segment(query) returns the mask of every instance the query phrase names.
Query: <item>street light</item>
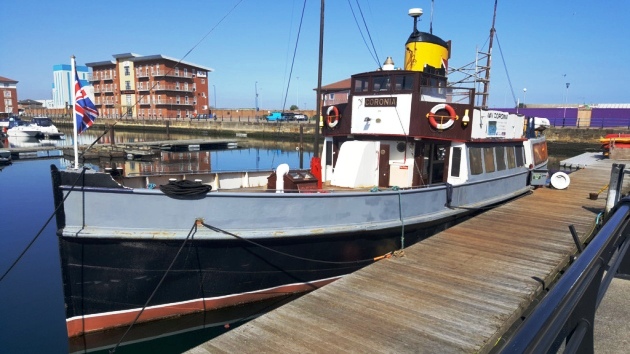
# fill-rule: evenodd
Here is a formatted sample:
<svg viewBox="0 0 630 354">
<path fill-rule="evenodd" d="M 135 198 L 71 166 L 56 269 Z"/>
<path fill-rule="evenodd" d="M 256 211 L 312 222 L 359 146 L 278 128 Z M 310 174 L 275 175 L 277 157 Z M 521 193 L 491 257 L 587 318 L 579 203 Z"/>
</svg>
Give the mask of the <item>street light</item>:
<svg viewBox="0 0 630 354">
<path fill-rule="evenodd" d="M 214 106 L 216 110 L 218 107 L 217 102 L 216 87 L 215 85 L 211 85 L 213 86 L 214 96 Z"/>
<path fill-rule="evenodd" d="M 527 89 L 525 88 L 523 88 L 523 108 L 525 108 L 525 101 L 526 93 Z"/>
<path fill-rule="evenodd" d="M 563 117 L 562 127 L 565 127 L 566 112 L 568 97 L 568 91 L 570 84 L 571 83 L 566 83 L 565 101 Z"/>
<path fill-rule="evenodd" d="M 259 110 L 258 100 L 258 96 L 257 81 L 255 83 L 255 111 L 258 112 Z"/>
<path fill-rule="evenodd" d="M 296 77 L 297 96 L 296 99 L 296 105 L 299 111 L 299 77 Z"/>
</svg>

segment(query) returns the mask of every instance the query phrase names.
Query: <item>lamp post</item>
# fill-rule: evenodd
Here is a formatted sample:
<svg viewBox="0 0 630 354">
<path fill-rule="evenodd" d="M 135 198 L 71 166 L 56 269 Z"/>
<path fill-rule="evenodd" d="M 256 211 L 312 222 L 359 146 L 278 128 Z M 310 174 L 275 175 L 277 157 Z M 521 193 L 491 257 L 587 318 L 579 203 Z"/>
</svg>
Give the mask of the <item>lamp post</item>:
<svg viewBox="0 0 630 354">
<path fill-rule="evenodd" d="M 523 100 L 522 105 L 523 103 L 523 108 L 525 108 L 525 100 L 527 89 L 525 88 L 523 88 Z"/>
<path fill-rule="evenodd" d="M 258 97 L 257 80 L 255 83 L 255 105 L 256 119 L 258 119 L 258 114 L 259 108 L 258 101 Z"/>
<path fill-rule="evenodd" d="M 568 97 L 568 91 L 570 84 L 571 83 L 566 83 L 565 100 L 564 110 L 563 117 L 562 127 L 565 127 L 566 112 Z"/>
<path fill-rule="evenodd" d="M 296 105 L 299 111 L 299 77 L 296 77 L 297 94 L 296 101 Z"/>
<path fill-rule="evenodd" d="M 213 86 L 214 94 L 214 103 L 215 109 L 214 107 L 215 112 L 214 114 L 216 118 L 216 112 L 218 108 L 216 94 L 216 87 L 215 85 L 211 85 Z"/>
</svg>

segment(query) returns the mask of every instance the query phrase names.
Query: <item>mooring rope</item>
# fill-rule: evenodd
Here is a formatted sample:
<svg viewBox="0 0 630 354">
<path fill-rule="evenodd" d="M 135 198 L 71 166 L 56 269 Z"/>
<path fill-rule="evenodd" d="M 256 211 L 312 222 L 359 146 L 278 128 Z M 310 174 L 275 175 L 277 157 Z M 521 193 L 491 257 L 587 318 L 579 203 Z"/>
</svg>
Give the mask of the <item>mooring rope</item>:
<svg viewBox="0 0 630 354">
<path fill-rule="evenodd" d="M 0 278 L 0 283 L 21 259 L 34 243 L 43 232 L 57 212 L 63 204 L 70 194 L 78 182 L 80 178 L 84 176 L 86 169 L 87 168 L 83 167 L 82 171 L 77 177 L 72 185 L 70 190 L 59 204 L 54 210 L 50 216 L 33 239 L 29 243 L 26 247 L 17 258 Z"/>
<path fill-rule="evenodd" d="M 201 222 L 202 225 L 211 230 L 225 234 L 236 238 L 240 240 L 262 248 L 275 253 L 283 255 L 288 257 L 312 262 L 328 264 L 352 264 L 372 262 L 377 261 L 384 258 L 390 258 L 394 251 L 389 252 L 384 255 L 373 258 L 361 260 L 351 261 L 332 261 L 320 260 L 302 257 L 293 255 L 279 251 L 273 249 L 265 246 L 253 241 L 213 226 L 207 224 L 203 222 Z"/>
<path fill-rule="evenodd" d="M 115 352 L 131 329 L 145 310 L 149 303 L 152 299 L 168 274 L 172 268 L 174 264 L 187 242 L 197 231 L 198 220 L 196 220 L 189 232 L 169 266 L 157 285 L 133 321 L 122 336 L 113 349 L 110 350 L 109 353 L 113 353 Z"/>
</svg>

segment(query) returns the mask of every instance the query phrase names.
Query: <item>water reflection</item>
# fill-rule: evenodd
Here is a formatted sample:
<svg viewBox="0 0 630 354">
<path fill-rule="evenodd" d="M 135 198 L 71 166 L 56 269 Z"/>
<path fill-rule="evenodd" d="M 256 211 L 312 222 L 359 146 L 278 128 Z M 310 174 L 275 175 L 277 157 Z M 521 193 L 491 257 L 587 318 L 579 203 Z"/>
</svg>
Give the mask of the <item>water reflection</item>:
<svg viewBox="0 0 630 354">
<path fill-rule="evenodd" d="M 34 137 L 29 137 L 25 136 L 23 137 L 19 136 L 17 137 L 7 137 L 5 143 L 5 147 L 10 148 L 22 148 L 39 147 L 52 146 L 56 146 L 56 141 L 60 140 L 41 139 Z"/>
</svg>

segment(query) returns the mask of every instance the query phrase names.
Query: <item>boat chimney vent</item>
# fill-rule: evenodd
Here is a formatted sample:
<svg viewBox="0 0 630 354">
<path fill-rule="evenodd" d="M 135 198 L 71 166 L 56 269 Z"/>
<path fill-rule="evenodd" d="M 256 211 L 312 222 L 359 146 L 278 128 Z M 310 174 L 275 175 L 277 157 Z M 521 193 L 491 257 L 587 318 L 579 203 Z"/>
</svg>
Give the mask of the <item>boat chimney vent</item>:
<svg viewBox="0 0 630 354">
<path fill-rule="evenodd" d="M 395 68 L 394 63 L 391 57 L 387 57 L 382 67 L 382 70 L 385 71 L 390 70 L 394 70 Z"/>
<path fill-rule="evenodd" d="M 418 19 L 422 16 L 423 12 L 421 8 L 411 8 L 408 15 L 414 18 L 414 28 L 405 45 L 405 49 L 404 70 L 424 72 L 440 75 L 445 77 L 447 72 L 449 55 L 449 45 L 442 39 L 430 33 L 422 32 L 418 30 Z"/>
</svg>

